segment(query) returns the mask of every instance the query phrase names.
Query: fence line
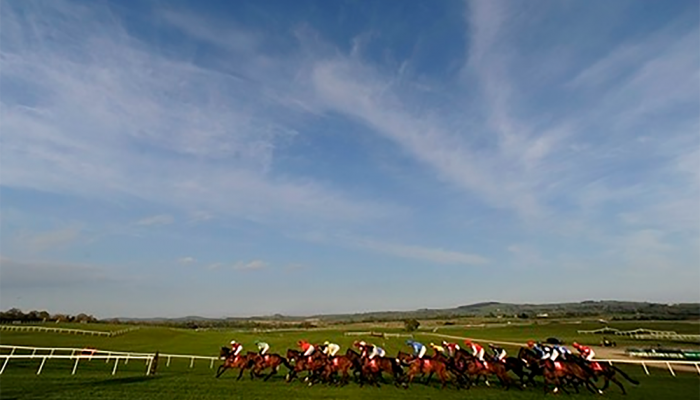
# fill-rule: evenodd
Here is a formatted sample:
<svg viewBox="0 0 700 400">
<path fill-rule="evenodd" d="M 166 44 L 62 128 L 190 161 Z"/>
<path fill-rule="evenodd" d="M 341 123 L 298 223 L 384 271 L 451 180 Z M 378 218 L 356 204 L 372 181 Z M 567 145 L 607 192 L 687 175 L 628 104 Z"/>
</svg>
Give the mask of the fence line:
<svg viewBox="0 0 700 400">
<path fill-rule="evenodd" d="M 370 336 L 386 338 L 397 337 L 395 338 L 402 337 L 413 337 L 413 335 L 411 334 L 388 333 L 381 332 L 368 331 L 366 332 L 345 332 L 344 335 L 349 336 Z"/>
<path fill-rule="evenodd" d="M 88 330 L 65 328 L 47 327 L 27 325 L 0 325 L 0 330 L 17 331 L 34 331 L 58 333 L 63 333 L 80 335 L 103 336 L 112 337 L 121 335 L 131 331 L 138 330 L 139 327 L 128 328 L 115 331 L 104 331 Z"/>
<path fill-rule="evenodd" d="M 131 360 L 145 360 L 148 365 L 146 375 L 149 375 L 154 361 L 157 355 L 158 359 L 167 358 L 166 367 L 170 367 L 171 359 L 180 359 L 189 360 L 189 368 L 194 368 L 196 360 L 202 360 L 209 361 L 209 369 L 213 368 L 215 361 L 221 359 L 219 357 L 179 354 L 155 353 L 146 353 L 115 351 L 98 350 L 91 348 L 61 348 L 0 345 L 0 349 L 10 350 L 9 354 L 0 354 L 0 360 L 4 359 L 2 366 L 0 368 L 0 374 L 2 374 L 11 359 L 41 359 L 42 361 L 36 374 L 40 374 L 45 364 L 47 359 L 76 359 L 72 372 L 74 375 L 80 360 L 104 359 L 107 364 L 112 358 L 115 362 L 112 374 L 116 374 L 118 363 L 122 360 L 125 366 Z M 18 350 L 27 352 L 31 351 L 31 354 L 16 354 Z M 57 353 L 70 353 L 68 354 L 55 354 Z"/>
</svg>

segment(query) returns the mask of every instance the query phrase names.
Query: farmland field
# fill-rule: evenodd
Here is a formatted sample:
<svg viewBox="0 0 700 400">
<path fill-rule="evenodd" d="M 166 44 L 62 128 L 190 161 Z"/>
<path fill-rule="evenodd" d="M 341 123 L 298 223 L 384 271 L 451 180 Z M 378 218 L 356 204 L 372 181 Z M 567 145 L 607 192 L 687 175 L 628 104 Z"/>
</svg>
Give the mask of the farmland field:
<svg viewBox="0 0 700 400">
<path fill-rule="evenodd" d="M 384 384 L 381 388 L 361 387 L 353 383 L 345 387 L 307 386 L 300 382 L 284 383 L 283 373 L 267 382 L 251 381 L 247 375 L 239 382 L 230 370 L 218 379 L 214 379 L 214 370 L 221 362 L 216 361 L 212 370 L 209 361 L 197 360 L 191 369 L 190 360 L 173 359 L 169 365 L 161 358 L 156 376 L 146 376 L 144 360 L 132 360 L 126 365 L 120 364 L 116 375 L 111 375 L 113 363 L 100 360 L 82 361 L 75 375 L 71 375 L 72 360 L 48 360 L 41 374 L 36 373 L 40 360 L 11 360 L 0 378 L 0 399 L 23 398 L 60 399 L 89 398 L 151 398 L 155 399 L 200 398 L 307 398 L 330 399 L 391 398 L 414 399 L 436 398 L 447 399 L 527 399 L 542 398 L 542 387 L 504 392 L 502 388 L 479 386 L 466 391 L 453 388 L 440 389 L 436 379 L 429 385 L 415 383 L 407 390 Z M 345 335 L 339 330 L 284 331 L 265 333 L 234 331 L 229 329 L 200 331 L 159 327 L 144 327 L 114 338 L 105 337 L 29 332 L 1 332 L 0 344 L 46 347 L 80 347 L 91 346 L 103 350 L 216 356 L 219 348 L 234 338 L 245 345 L 245 350 L 254 350 L 254 340 L 265 340 L 271 344 L 273 352 L 283 353 L 288 348 L 296 348 L 296 340 L 305 339 L 315 343 L 331 339 L 346 348 L 355 340 L 362 338 L 384 346 L 389 354 L 408 349 L 404 342 L 407 338 L 385 338 Z M 580 335 L 575 331 L 596 325 L 555 323 L 534 325 L 481 328 L 452 326 L 415 332 L 415 337 L 425 343 L 442 340 L 437 334 L 521 343 L 530 338 L 559 337 L 563 339 L 594 343 L 600 340 L 599 336 Z M 639 366 L 624 366 L 624 370 L 642 383 L 637 387 L 625 381 L 629 399 L 700 399 L 700 380 L 696 372 L 679 372 L 675 378 L 666 369 L 650 368 L 648 377 Z M 649 328 L 674 330 L 678 332 L 697 332 L 698 324 L 641 323 L 623 323 L 620 329 Z M 604 398 L 623 398 L 617 387 L 610 387 Z M 572 398 L 593 398 L 591 393 L 582 393 Z M 348 326 L 343 329 L 352 332 L 356 327 Z M 82 325 L 82 329 L 93 329 L 92 325 Z M 107 325 L 94 325 L 103 329 Z"/>
</svg>

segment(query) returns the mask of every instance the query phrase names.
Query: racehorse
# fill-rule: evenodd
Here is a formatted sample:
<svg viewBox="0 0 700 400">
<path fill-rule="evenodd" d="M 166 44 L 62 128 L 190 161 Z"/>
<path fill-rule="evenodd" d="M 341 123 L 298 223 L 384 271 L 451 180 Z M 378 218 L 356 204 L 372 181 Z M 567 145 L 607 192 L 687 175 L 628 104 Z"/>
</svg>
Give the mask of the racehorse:
<svg viewBox="0 0 700 400">
<path fill-rule="evenodd" d="M 264 381 L 266 381 L 278 372 L 280 365 L 284 365 L 290 371 L 294 368 L 288 363 L 286 359 L 278 354 L 271 353 L 273 354 L 258 355 L 253 359 L 254 365 L 252 372 L 255 376 L 261 376 L 261 372 L 269 367 L 271 369 L 270 373 L 265 376 Z"/>
<path fill-rule="evenodd" d="M 287 349 L 287 360 L 294 363 L 294 367 L 291 369 L 286 378 L 287 382 L 291 382 L 301 371 L 309 371 L 304 381 L 309 381 L 309 385 L 313 384 L 313 381 L 318 377 L 320 370 L 325 364 L 322 360 L 318 360 L 313 356 L 305 356 L 300 352 L 294 349 Z"/>
<path fill-rule="evenodd" d="M 216 378 L 220 377 L 227 369 L 234 368 L 240 368 L 240 371 L 237 380 L 240 380 L 245 370 L 252 367 L 253 363 L 253 360 L 251 356 L 255 356 L 258 354 L 250 352 L 245 355 L 234 355 L 231 350 L 227 347 L 221 347 L 220 353 L 220 357 L 223 357 L 225 359 L 223 364 L 218 367 L 217 371 Z"/>
<path fill-rule="evenodd" d="M 365 378 L 371 384 L 379 386 L 378 380 L 381 380 L 385 383 L 381 373 L 386 373 L 393 376 L 395 386 L 398 386 L 402 380 L 404 375 L 403 370 L 395 358 L 381 357 L 378 356 L 371 359 L 368 356 L 366 348 L 360 356 L 361 370 L 361 375 L 360 386 L 362 386 Z"/>
<path fill-rule="evenodd" d="M 483 377 L 487 386 L 491 386 L 488 380 L 488 375 L 495 375 L 503 386 L 508 390 L 513 382 L 513 380 L 508 374 L 506 364 L 502 362 L 492 361 L 481 361 L 463 349 L 459 349 L 455 355 L 456 363 L 461 369 L 459 370 L 465 371 L 467 375 L 476 377 L 473 383 L 477 384 L 480 378 Z"/>
<path fill-rule="evenodd" d="M 534 387 L 535 384 L 534 377 L 543 375 L 543 370 L 539 363 L 539 358 L 530 348 L 521 347 L 518 353 L 517 358 L 522 361 L 525 365 L 531 371 L 528 373 L 526 373 L 528 380 Z M 521 381 L 522 383 L 522 376 Z"/>
<path fill-rule="evenodd" d="M 423 375 L 428 374 L 425 384 L 429 383 L 430 379 L 435 372 L 441 381 L 443 388 L 446 387 L 449 376 L 447 372 L 447 364 L 444 359 L 441 359 L 428 357 L 420 359 L 411 354 L 399 351 L 397 358 L 403 365 L 407 365 L 409 369 L 407 373 L 407 383 L 411 384 L 415 376 L 419 374 Z"/>
<path fill-rule="evenodd" d="M 349 380 L 349 370 L 355 366 L 354 362 L 351 358 L 346 355 L 337 355 L 339 356 L 329 357 L 325 365 L 325 368 L 323 376 L 326 381 L 331 382 L 334 376 L 340 372 L 341 376 L 342 376 L 339 383 L 342 385 L 348 384 Z"/>
<path fill-rule="evenodd" d="M 640 382 L 632 378 L 623 371 L 614 366 L 608 362 L 607 363 L 592 361 L 587 361 L 580 357 L 574 356 L 571 360 L 585 369 L 588 372 L 593 375 L 594 379 L 598 377 L 603 377 L 604 381 L 604 386 L 599 390 L 603 391 L 607 390 L 611 381 L 620 387 L 623 394 L 626 394 L 626 390 L 620 381 L 615 377 L 617 372 L 630 382 L 638 386 Z"/>
<path fill-rule="evenodd" d="M 564 392 L 568 393 L 562 383 L 569 382 L 573 384 L 576 391 L 578 394 L 578 383 L 582 383 L 593 393 L 602 393 L 591 380 L 592 376 L 587 369 L 572 361 L 552 361 L 548 360 L 540 360 L 540 364 L 543 368 L 544 384 L 544 392 L 547 393 L 547 388 L 551 383 L 554 387 L 553 393 L 557 393 L 560 386 Z"/>
</svg>

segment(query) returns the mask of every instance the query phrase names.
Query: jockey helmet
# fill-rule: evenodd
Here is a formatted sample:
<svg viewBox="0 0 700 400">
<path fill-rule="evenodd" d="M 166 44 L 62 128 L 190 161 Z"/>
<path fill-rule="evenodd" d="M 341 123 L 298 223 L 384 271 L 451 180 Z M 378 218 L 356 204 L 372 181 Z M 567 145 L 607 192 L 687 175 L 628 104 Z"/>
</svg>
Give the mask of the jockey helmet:
<svg viewBox="0 0 700 400">
<path fill-rule="evenodd" d="M 535 342 L 531 340 L 527 342 L 528 347 L 533 347 L 535 344 Z"/>
<path fill-rule="evenodd" d="M 324 343 L 324 345 L 328 346 L 329 344 L 330 346 L 330 342 L 326 340 Z"/>
<path fill-rule="evenodd" d="M 472 343 L 473 342 L 469 339 L 467 339 L 464 341 L 465 345 L 471 345 Z"/>
<path fill-rule="evenodd" d="M 237 343 L 235 340 L 231 340 L 230 344 L 233 345 Z"/>
<path fill-rule="evenodd" d="M 582 346 L 576 342 L 575 341 L 572 345 L 573 347 L 578 349 L 579 348 Z"/>
<path fill-rule="evenodd" d="M 368 344 L 367 343 L 363 341 L 360 341 L 358 344 L 359 346 L 364 347 Z"/>
<path fill-rule="evenodd" d="M 414 342 L 413 340 L 409 339 L 408 341 L 407 339 L 405 343 L 408 345 L 412 345 Z"/>
</svg>

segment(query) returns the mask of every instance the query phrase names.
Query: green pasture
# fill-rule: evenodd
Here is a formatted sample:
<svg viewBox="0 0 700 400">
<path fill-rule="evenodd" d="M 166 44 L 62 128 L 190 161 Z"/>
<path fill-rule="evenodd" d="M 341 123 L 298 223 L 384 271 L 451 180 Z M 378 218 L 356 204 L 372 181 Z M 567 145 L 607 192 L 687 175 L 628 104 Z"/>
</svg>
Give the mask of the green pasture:
<svg viewBox="0 0 700 400">
<path fill-rule="evenodd" d="M 40 376 L 35 374 L 41 359 L 21 361 L 12 359 L 0 379 L 0 399 L 43 399 L 110 398 L 118 399 L 265 398 L 354 399 L 379 398 L 425 399 L 429 398 L 452 399 L 529 399 L 542 398 L 542 387 L 506 391 L 499 387 L 476 387 L 469 390 L 440 389 L 437 379 L 428 384 L 415 383 L 407 390 L 384 384 L 381 388 L 360 387 L 354 383 L 344 387 L 331 387 L 323 385 L 308 387 L 301 382 L 285 383 L 283 373 L 267 382 L 251 381 L 247 375 L 240 381 L 236 381 L 232 370 L 216 380 L 213 373 L 220 362 L 216 361 L 212 370 L 209 361 L 197 360 L 191 369 L 190 360 L 172 359 L 169 368 L 161 357 L 157 374 L 153 376 L 145 376 L 146 366 L 144 360 L 132 360 L 126 365 L 120 363 L 116 374 L 111 376 L 113 361 L 107 363 L 103 360 L 81 361 L 75 375 L 71 375 L 73 362 L 69 360 L 48 360 Z M 331 340 L 340 344 L 345 349 L 355 340 L 363 339 L 383 346 L 391 355 L 400 350 L 408 351 L 404 338 L 384 338 L 364 336 L 347 336 L 338 330 L 285 331 L 266 333 L 245 332 L 230 330 L 207 330 L 201 331 L 155 327 L 144 327 L 117 337 L 104 337 L 32 332 L 0 332 L 0 344 L 45 347 L 95 347 L 101 350 L 145 352 L 217 356 L 219 348 L 234 339 L 244 344 L 245 350 L 255 350 L 254 340 L 264 340 L 272 345 L 271 351 L 284 354 L 287 348 L 296 348 L 296 340 L 303 339 L 316 343 Z M 624 382 L 629 394 L 624 398 L 617 387 L 611 387 L 603 398 L 621 399 L 700 399 L 700 379 L 696 372 L 680 372 L 673 378 L 666 369 L 650 368 L 650 376 L 645 375 L 640 366 L 624 366 L 626 371 L 642 383 L 638 386 Z M 523 342 L 530 338 L 559 337 L 568 341 L 579 338 L 577 330 L 590 328 L 579 325 L 559 324 L 487 328 L 467 328 L 463 326 L 451 326 L 438 329 L 437 333 L 496 340 Z M 416 331 L 415 336 L 425 343 L 442 340 L 430 330 Z M 592 393 L 582 393 L 571 398 L 597 398 Z M 647 327 L 654 330 L 649 324 L 638 323 L 628 329 Z M 667 330 L 682 331 L 673 324 L 665 324 Z M 364 326 L 358 329 L 347 325 L 346 330 L 368 330 Z M 92 325 L 81 324 L 83 329 L 90 329 Z M 372 329 L 376 331 L 386 330 L 398 332 L 394 329 Z M 696 324 L 688 329 L 698 329 Z"/>
</svg>

